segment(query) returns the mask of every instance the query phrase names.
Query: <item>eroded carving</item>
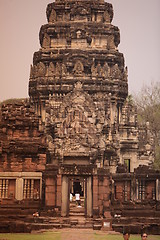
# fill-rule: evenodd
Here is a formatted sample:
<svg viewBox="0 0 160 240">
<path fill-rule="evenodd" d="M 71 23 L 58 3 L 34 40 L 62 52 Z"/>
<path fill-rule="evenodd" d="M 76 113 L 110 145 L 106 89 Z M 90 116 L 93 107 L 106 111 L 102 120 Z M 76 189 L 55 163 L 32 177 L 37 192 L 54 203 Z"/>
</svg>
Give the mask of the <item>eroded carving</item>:
<svg viewBox="0 0 160 240">
<path fill-rule="evenodd" d="M 81 61 L 78 60 L 75 64 L 73 71 L 75 75 L 82 75 L 84 71 L 84 67 Z"/>
<path fill-rule="evenodd" d="M 56 16 L 57 18 L 56 13 L 57 12 L 53 9 L 52 8 L 49 19 L 49 23 L 54 23 L 56 20 Z"/>
<path fill-rule="evenodd" d="M 50 38 L 48 34 L 46 32 L 44 35 L 42 47 L 45 48 L 49 48 L 50 46 Z"/>
</svg>

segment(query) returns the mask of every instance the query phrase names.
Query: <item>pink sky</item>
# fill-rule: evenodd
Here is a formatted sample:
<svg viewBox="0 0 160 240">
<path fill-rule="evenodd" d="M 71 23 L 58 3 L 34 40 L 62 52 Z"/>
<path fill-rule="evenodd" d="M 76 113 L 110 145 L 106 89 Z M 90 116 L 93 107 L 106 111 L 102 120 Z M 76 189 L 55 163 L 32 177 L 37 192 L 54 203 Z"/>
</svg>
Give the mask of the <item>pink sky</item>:
<svg viewBox="0 0 160 240">
<path fill-rule="evenodd" d="M 53 2 L 48 0 L 0 0 L 0 27 L 1 31 L 0 44 L 0 50 L 1 54 L 0 59 L 1 72 L 0 85 L 0 101 L 10 98 L 15 98 L 28 97 L 28 86 L 30 67 L 32 63 L 33 53 L 39 49 L 39 30 L 42 24 L 46 24 L 46 8 L 48 3 Z M 129 92 L 132 93 L 138 92 L 144 84 L 149 84 L 153 81 L 160 81 L 160 68 L 159 64 L 160 46 L 160 16 L 159 12 L 160 8 L 160 0 L 108 0 L 108 2 L 112 3 L 114 8 L 114 21 L 111 23 L 119 27 L 121 35 L 121 42 L 119 46 L 119 51 L 124 53 L 125 58 L 125 62 L 129 70 Z"/>
</svg>

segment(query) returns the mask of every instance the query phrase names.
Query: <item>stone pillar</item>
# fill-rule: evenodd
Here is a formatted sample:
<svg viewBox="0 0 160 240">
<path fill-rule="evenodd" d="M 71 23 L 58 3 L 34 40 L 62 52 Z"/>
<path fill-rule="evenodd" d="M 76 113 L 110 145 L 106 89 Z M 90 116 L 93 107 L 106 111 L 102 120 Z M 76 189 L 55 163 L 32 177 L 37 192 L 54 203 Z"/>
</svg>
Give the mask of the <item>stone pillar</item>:
<svg viewBox="0 0 160 240">
<path fill-rule="evenodd" d="M 45 202 L 46 206 L 54 207 L 55 205 L 55 180 L 53 176 L 50 177 L 50 176 L 46 178 L 46 182 L 45 195 Z"/>
<path fill-rule="evenodd" d="M 23 179 L 21 178 L 17 178 L 16 181 L 16 189 L 15 198 L 20 201 L 23 200 Z"/>
<path fill-rule="evenodd" d="M 135 183 L 135 179 L 132 179 L 131 177 L 131 199 L 133 202 L 136 198 L 136 190 Z"/>
<path fill-rule="evenodd" d="M 87 217 L 92 217 L 92 180 L 91 176 L 87 178 Z"/>
<path fill-rule="evenodd" d="M 98 200 L 98 176 L 93 176 L 93 215 L 99 215 Z"/>
<path fill-rule="evenodd" d="M 63 217 L 67 216 L 68 212 L 68 207 L 69 201 L 68 203 L 69 198 L 68 193 L 68 186 L 69 188 L 68 184 L 69 180 L 68 182 L 68 178 L 67 176 L 63 176 L 62 179 L 62 203 L 61 216 Z"/>
<path fill-rule="evenodd" d="M 159 187 L 160 189 L 159 183 L 159 179 L 156 179 L 156 200 L 159 201 L 160 199 L 160 194 Z"/>
<path fill-rule="evenodd" d="M 127 203 L 128 197 L 128 182 L 126 180 L 124 183 L 124 201 L 126 201 Z"/>
<path fill-rule="evenodd" d="M 62 193 L 62 188 L 61 190 L 62 186 L 62 184 L 61 180 L 62 182 L 61 175 L 57 175 L 57 192 L 56 203 L 57 207 L 61 207 L 61 203 Z"/>
<path fill-rule="evenodd" d="M 2 198 L 2 181 L 4 180 L 0 179 L 0 198 Z"/>
<path fill-rule="evenodd" d="M 139 186 L 138 179 L 136 179 L 136 193 L 135 200 L 138 200 L 139 192 Z"/>
<path fill-rule="evenodd" d="M 40 180 L 40 187 L 39 192 L 40 190 L 39 196 L 41 200 L 42 198 L 42 177 Z"/>
</svg>

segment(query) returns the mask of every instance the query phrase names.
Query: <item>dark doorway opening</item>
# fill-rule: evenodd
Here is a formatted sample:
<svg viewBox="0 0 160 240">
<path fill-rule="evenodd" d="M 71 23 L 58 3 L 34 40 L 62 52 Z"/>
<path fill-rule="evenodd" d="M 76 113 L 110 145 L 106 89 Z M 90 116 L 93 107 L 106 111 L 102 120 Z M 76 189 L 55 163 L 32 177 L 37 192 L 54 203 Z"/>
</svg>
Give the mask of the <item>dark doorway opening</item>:
<svg viewBox="0 0 160 240">
<path fill-rule="evenodd" d="M 83 177 L 74 176 L 70 177 L 69 191 L 70 199 L 69 215 L 73 216 L 71 217 L 81 216 L 85 216 L 86 208 L 85 204 L 86 202 L 86 178 L 84 177 Z"/>
</svg>

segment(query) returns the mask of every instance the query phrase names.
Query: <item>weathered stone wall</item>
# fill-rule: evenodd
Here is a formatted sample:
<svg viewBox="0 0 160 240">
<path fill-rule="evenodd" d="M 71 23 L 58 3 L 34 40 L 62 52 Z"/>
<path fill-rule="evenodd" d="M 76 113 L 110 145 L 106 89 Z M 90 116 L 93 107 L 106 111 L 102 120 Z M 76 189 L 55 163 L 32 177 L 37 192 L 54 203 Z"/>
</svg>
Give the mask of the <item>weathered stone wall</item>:
<svg viewBox="0 0 160 240">
<path fill-rule="evenodd" d="M 0 160 L 1 162 L 0 167 L 0 171 L 5 172 L 39 171 L 43 171 L 45 169 L 46 159 L 46 148 L 45 137 L 43 133 L 39 130 L 40 124 L 40 120 L 28 103 L 22 102 L 24 103 L 3 105 L 1 109 L 0 128 Z"/>
</svg>

